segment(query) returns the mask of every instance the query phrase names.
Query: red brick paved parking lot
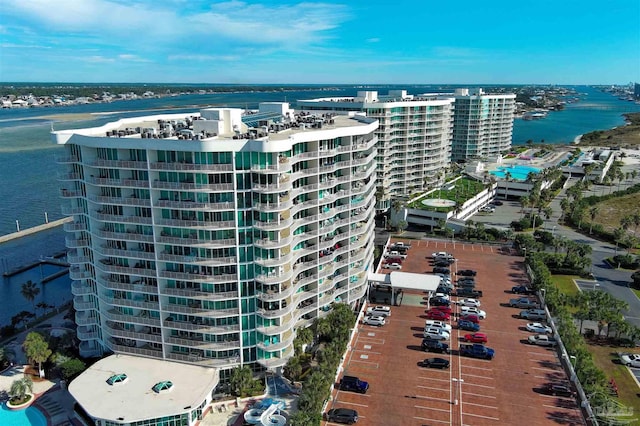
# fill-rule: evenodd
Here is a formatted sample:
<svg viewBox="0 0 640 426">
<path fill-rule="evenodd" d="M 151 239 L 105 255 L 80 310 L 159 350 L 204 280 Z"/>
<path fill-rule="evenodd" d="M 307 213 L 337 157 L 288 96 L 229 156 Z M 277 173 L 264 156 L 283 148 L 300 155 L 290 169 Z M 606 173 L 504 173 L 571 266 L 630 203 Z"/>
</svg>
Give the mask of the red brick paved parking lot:
<svg viewBox="0 0 640 426">
<path fill-rule="evenodd" d="M 582 416 L 573 398 L 547 396 L 540 391 L 546 382 L 567 380 L 554 350 L 524 344 L 530 334 L 525 328 L 527 321 L 516 317 L 520 310 L 503 306 L 513 296 L 508 291 L 512 286 L 527 282 L 521 258 L 502 253 L 497 247 L 437 241 L 413 241 L 408 257 L 402 264 L 402 272 L 430 273 L 432 269 L 428 259 L 432 252 L 445 251 L 454 254 L 458 260 L 453 269 L 473 269 L 477 271 L 477 288 L 483 291 L 482 308 L 487 312 L 487 318 L 481 321 L 481 332 L 488 334 L 488 346 L 496 350 L 495 359 L 488 361 L 459 356 L 457 350 L 462 336 L 468 332 L 455 328 L 455 317 L 450 321 L 453 327 L 450 342 L 451 354 L 438 354 L 423 352 L 420 347 L 425 318 L 426 294 L 405 292 L 401 306 L 394 306 L 386 325 L 380 328 L 361 324 L 344 366 L 345 373 L 369 382 L 370 389 L 365 395 L 336 390 L 326 409 L 345 407 L 357 410 L 360 417 L 359 424 L 372 425 L 547 425 L 584 425 Z M 450 368 L 443 370 L 422 367 L 419 362 L 429 357 L 442 357 L 450 360 Z"/>
</svg>

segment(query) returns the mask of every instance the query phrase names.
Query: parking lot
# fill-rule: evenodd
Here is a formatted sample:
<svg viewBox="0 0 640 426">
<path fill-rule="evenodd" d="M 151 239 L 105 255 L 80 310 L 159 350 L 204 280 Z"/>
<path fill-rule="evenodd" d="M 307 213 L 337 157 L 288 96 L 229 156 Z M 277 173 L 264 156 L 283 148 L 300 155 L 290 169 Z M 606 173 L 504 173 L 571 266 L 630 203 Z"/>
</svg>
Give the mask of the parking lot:
<svg viewBox="0 0 640 426">
<path fill-rule="evenodd" d="M 449 343 L 452 354 L 438 354 L 421 351 L 421 344 L 426 315 L 426 294 L 406 291 L 401 306 L 394 306 L 385 326 L 379 327 L 360 325 L 344 366 L 345 373 L 369 382 L 369 391 L 365 394 L 336 390 L 327 408 L 350 408 L 358 411 L 360 424 L 381 425 L 489 425 L 526 423 L 532 425 L 583 425 L 582 417 L 573 398 L 544 395 L 540 390 L 546 382 L 567 380 L 554 350 L 523 343 L 532 334 L 525 329 L 527 321 L 516 317 L 521 310 L 504 306 L 512 296 L 509 291 L 513 285 L 526 283 L 527 279 L 522 270 L 522 259 L 503 252 L 499 247 L 424 240 L 413 242 L 407 258 L 402 263 L 402 272 L 426 273 L 432 270 L 428 260 L 432 252 L 445 251 L 454 254 L 458 260 L 452 267 L 453 271 L 463 269 L 476 269 L 478 287 L 483 293 L 481 308 L 487 312 L 487 318 L 481 321 L 481 332 L 488 334 L 487 346 L 496 350 L 493 361 L 458 356 L 459 343 L 466 332 L 455 327 L 455 314 L 450 321 L 453 327 Z M 419 362 L 430 357 L 441 357 L 450 360 L 450 368 L 442 370 L 422 367 Z"/>
</svg>

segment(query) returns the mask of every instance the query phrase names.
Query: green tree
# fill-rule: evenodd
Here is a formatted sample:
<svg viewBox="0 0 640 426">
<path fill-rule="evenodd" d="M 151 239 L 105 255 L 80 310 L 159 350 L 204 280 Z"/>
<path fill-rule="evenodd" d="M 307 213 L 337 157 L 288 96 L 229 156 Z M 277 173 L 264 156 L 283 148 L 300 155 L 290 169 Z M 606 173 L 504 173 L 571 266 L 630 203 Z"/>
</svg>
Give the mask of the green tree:
<svg viewBox="0 0 640 426">
<path fill-rule="evenodd" d="M 303 368 L 302 363 L 299 356 L 292 356 L 288 361 L 284 368 L 284 373 L 286 377 L 293 381 L 298 381 L 303 372 Z"/>
<path fill-rule="evenodd" d="M 36 297 L 40 292 L 40 289 L 37 284 L 29 280 L 21 285 L 21 293 L 23 297 L 32 303 L 34 314 L 36 309 L 35 306 L 34 301 Z"/>
<path fill-rule="evenodd" d="M 321 423 L 322 419 L 320 413 L 316 412 L 298 411 L 289 418 L 290 425 L 295 426 L 317 426 Z"/>
<path fill-rule="evenodd" d="M 40 334 L 36 332 L 29 332 L 27 335 L 23 344 L 23 349 L 30 363 L 38 363 L 38 369 L 40 372 L 42 363 L 46 361 L 52 353 L 51 349 L 49 348 L 48 344 Z"/>
<path fill-rule="evenodd" d="M 397 227 L 400 234 L 401 234 L 405 231 L 408 226 L 408 225 L 407 221 L 403 220 L 402 220 L 398 222 Z"/>
<path fill-rule="evenodd" d="M 246 365 L 244 366 L 235 368 L 231 370 L 230 379 L 229 378 L 230 386 L 231 390 L 234 395 L 241 397 L 247 395 L 252 387 L 253 383 L 253 376 L 250 368 Z"/>
<path fill-rule="evenodd" d="M 10 402 L 14 404 L 18 404 L 26 402 L 27 395 L 33 392 L 33 384 L 32 380 L 28 377 L 24 377 L 21 379 L 19 379 L 12 382 L 10 389 L 8 393 L 11 399 Z"/>
<path fill-rule="evenodd" d="M 599 206 L 595 205 L 589 208 L 589 215 L 591 220 L 589 230 L 589 234 L 592 234 L 593 222 L 594 224 L 595 218 L 596 218 L 599 211 Z"/>
<path fill-rule="evenodd" d="M 68 360 L 60 365 L 60 371 L 63 378 L 68 381 L 74 378 L 85 370 L 86 366 L 84 362 L 79 359 L 74 358 Z"/>
</svg>

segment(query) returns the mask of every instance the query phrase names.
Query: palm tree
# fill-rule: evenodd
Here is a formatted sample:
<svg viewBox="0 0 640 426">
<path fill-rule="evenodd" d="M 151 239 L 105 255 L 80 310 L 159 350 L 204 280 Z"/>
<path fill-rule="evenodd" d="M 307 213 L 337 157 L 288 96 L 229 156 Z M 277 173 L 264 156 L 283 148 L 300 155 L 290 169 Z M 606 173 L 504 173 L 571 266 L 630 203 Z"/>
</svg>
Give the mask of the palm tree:
<svg viewBox="0 0 640 426">
<path fill-rule="evenodd" d="M 33 389 L 33 383 L 31 379 L 27 376 L 20 379 L 16 380 L 12 383 L 9 391 L 9 395 L 11 398 L 11 402 L 16 403 L 24 403 L 27 395 L 32 393 Z"/>
<path fill-rule="evenodd" d="M 29 280 L 21 285 L 21 293 L 23 297 L 32 303 L 34 314 L 36 309 L 34 302 L 36 296 L 40 293 L 40 289 L 37 284 Z"/>
<path fill-rule="evenodd" d="M 509 187 L 508 182 L 510 182 L 512 178 L 512 174 L 508 171 L 504 174 L 506 184 L 505 187 L 505 200 L 508 199 L 508 191 Z"/>
<path fill-rule="evenodd" d="M 613 233 L 613 237 L 615 242 L 615 253 L 617 256 L 618 247 L 620 243 L 623 239 L 626 233 L 625 229 L 621 228 L 623 227 L 619 227 L 615 229 Z"/>
<path fill-rule="evenodd" d="M 589 231 L 589 234 L 592 234 L 592 229 L 594 221 L 597 215 L 599 210 L 599 206 L 595 205 L 596 206 L 592 206 L 589 210 L 589 214 L 591 219 Z"/>
<path fill-rule="evenodd" d="M 41 368 L 42 362 L 45 362 L 53 352 L 49 348 L 48 344 L 40 334 L 36 332 L 29 332 L 27 335 L 23 344 L 23 349 L 28 359 L 33 363 L 37 363 L 39 372 L 42 372 Z"/>
<path fill-rule="evenodd" d="M 253 381 L 253 377 L 250 367 L 246 366 L 235 368 L 231 370 L 230 381 L 231 390 L 234 394 L 238 396 L 242 396 L 247 393 L 250 388 Z"/>
<path fill-rule="evenodd" d="M 528 196 L 524 196 L 520 198 L 520 203 L 522 207 L 523 211 L 522 209 L 523 216 L 522 214 L 523 219 L 526 213 L 526 208 L 529 207 L 529 206 L 531 202 L 531 198 Z"/>
</svg>

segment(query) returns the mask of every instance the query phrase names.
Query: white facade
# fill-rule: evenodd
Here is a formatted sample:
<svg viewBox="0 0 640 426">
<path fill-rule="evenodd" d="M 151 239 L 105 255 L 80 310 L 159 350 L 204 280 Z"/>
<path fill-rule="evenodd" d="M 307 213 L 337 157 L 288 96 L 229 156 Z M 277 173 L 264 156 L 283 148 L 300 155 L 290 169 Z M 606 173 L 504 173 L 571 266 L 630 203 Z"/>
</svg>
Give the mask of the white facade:
<svg viewBox="0 0 640 426">
<path fill-rule="evenodd" d="M 53 139 L 67 149 L 60 159 L 63 211 L 75 220 L 65 225 L 76 316 L 81 354 L 88 357 L 110 351 L 228 369 L 243 364 L 258 364 L 270 370 L 282 367 L 293 353 L 295 330 L 328 313 L 333 302 L 354 303 L 365 295 L 367 273 L 373 261 L 377 121 L 368 117 L 294 116 L 288 105 L 272 106 L 266 112 L 283 111 L 290 114 L 276 123 L 248 129 L 238 109 L 207 110 L 203 113 L 163 115 L 125 119 L 97 128 L 53 132 Z"/>
<path fill-rule="evenodd" d="M 511 147 L 516 94 L 486 94 L 480 89 L 457 89 L 455 93 L 455 109 L 451 150 L 451 161 L 492 157 L 496 157 Z"/>
<path fill-rule="evenodd" d="M 378 156 L 377 161 L 378 211 L 384 211 L 389 209 L 392 197 L 405 196 L 431 188 L 443 182 L 444 171 L 450 162 L 453 119 L 453 97 L 447 98 L 437 95 L 408 96 L 405 90 L 392 90 L 386 95 L 380 95 L 374 91 L 360 91 L 356 97 L 342 98 L 326 98 L 297 101 L 299 107 L 307 112 L 332 111 L 340 113 L 351 111 L 363 111 L 370 117 L 379 121 L 380 125 L 376 132 Z"/>
</svg>

